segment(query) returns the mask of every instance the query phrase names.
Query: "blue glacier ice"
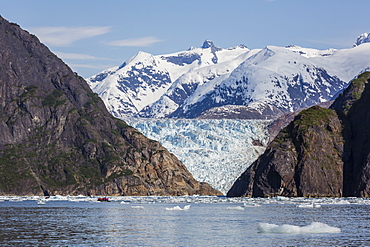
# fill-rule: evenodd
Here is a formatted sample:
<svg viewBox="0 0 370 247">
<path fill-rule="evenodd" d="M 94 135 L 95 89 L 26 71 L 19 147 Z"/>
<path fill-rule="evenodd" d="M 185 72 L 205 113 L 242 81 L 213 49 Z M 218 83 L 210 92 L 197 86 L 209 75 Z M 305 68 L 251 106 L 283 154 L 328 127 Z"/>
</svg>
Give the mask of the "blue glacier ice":
<svg viewBox="0 0 370 247">
<path fill-rule="evenodd" d="M 126 122 L 137 129 L 150 139 L 159 141 L 162 145 L 179 158 L 198 181 L 207 182 L 212 186 L 225 194 L 231 187 L 234 182 L 257 157 L 265 150 L 269 135 L 267 127 L 271 121 L 263 120 L 214 119 L 162 119 L 126 118 Z M 263 145 L 256 145 L 252 143 L 259 143 Z"/>
</svg>

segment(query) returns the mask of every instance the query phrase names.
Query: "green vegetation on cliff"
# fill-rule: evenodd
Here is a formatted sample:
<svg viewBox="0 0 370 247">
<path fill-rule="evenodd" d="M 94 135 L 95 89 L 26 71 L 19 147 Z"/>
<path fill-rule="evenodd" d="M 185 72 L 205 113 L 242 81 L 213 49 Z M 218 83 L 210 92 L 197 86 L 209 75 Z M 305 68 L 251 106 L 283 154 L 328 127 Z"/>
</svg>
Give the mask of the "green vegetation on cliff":
<svg viewBox="0 0 370 247">
<path fill-rule="evenodd" d="M 127 195 L 178 195 L 201 194 L 214 195 L 220 193 L 207 184 L 196 181 L 181 162 L 158 143 L 145 137 L 139 132 L 122 121 L 111 116 L 106 109 L 103 102 L 89 87 L 85 81 L 68 67 L 34 36 L 0 17 L 0 187 L 0 195 L 84 194 Z"/>
<path fill-rule="evenodd" d="M 238 179 L 228 193 L 228 196 L 300 196 L 311 197 L 334 196 L 353 196 L 370 197 L 370 107 L 370 90 L 369 86 L 370 72 L 365 72 L 352 81 L 347 88 L 334 102 L 329 109 L 315 106 L 301 112 L 295 118 L 286 128 L 282 129 L 276 137 L 267 148 L 264 154 L 245 171 Z"/>
</svg>

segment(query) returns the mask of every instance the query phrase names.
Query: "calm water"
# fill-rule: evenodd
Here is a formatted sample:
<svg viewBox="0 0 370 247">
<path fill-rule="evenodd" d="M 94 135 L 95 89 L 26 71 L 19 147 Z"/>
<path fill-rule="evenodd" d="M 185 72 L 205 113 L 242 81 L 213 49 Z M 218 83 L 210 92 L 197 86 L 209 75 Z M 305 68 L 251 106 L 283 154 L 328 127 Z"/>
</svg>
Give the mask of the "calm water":
<svg viewBox="0 0 370 247">
<path fill-rule="evenodd" d="M 370 246 L 370 204 L 368 200 L 348 199 L 332 201 L 315 201 L 320 203 L 321 208 L 300 208 L 296 206 L 310 201 L 303 199 L 298 200 L 262 199 L 257 200 L 197 197 L 167 198 L 148 198 L 123 197 L 113 198 L 111 202 L 97 202 L 93 199 L 80 198 L 79 202 L 63 199 L 48 201 L 42 205 L 37 204 L 36 200 L 11 201 L 7 199 L 0 201 L 0 213 L 1 225 L 0 240 L 1 246 Z M 257 229 L 258 223 L 285 224 L 305 226 L 313 222 L 319 222 L 342 229 L 340 233 L 300 233 L 296 234 L 280 233 L 259 233 Z M 167 210 L 178 206 L 182 208 L 186 205 L 191 205 L 190 210 Z M 242 207 L 244 203 L 259 203 L 260 207 Z M 125 200 L 125 204 L 120 203 Z"/>
</svg>

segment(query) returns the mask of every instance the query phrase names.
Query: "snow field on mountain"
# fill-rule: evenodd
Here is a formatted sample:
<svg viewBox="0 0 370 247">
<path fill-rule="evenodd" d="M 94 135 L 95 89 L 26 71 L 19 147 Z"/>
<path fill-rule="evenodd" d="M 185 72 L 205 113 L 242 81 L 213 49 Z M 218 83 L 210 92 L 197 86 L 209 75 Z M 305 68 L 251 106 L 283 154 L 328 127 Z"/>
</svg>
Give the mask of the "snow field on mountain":
<svg viewBox="0 0 370 247">
<path fill-rule="evenodd" d="M 145 107 L 150 105 L 158 100 L 167 104 L 163 106 L 153 106 L 153 108 L 158 108 L 159 115 L 163 115 L 163 111 L 168 111 L 168 104 L 178 107 L 173 100 L 162 100 L 161 98 L 182 75 L 191 74 L 191 80 L 195 83 L 204 83 L 215 77 L 233 70 L 241 61 L 239 56 L 249 50 L 244 46 L 239 46 L 227 49 L 221 49 L 214 46 L 212 42 L 206 41 L 204 45 L 208 42 L 207 48 L 193 48 L 189 50 L 170 54 L 156 56 L 143 52 L 139 52 L 120 66 L 112 68 L 86 79 L 93 91 L 99 94 L 110 112 L 116 117 L 131 116 L 139 112 Z M 230 68 L 226 64 L 218 66 L 216 65 L 231 62 Z M 185 82 L 190 82 L 186 78 Z M 206 67 L 211 69 L 202 69 Z"/>
<path fill-rule="evenodd" d="M 267 126 L 272 121 L 258 120 L 206 119 L 202 120 L 176 119 L 158 119 L 126 118 L 126 122 L 137 129 L 149 138 L 158 141 L 172 153 L 179 158 L 198 181 L 207 182 L 213 187 L 226 194 L 234 182 L 245 170 L 265 149 L 268 139 L 268 133 Z M 253 141 L 257 141 L 265 146 L 261 146 L 253 145 Z"/>
<path fill-rule="evenodd" d="M 163 55 L 153 55 L 143 52 L 139 52 L 120 66 L 102 72 L 87 79 L 90 86 L 103 100 L 112 114 L 117 117 L 125 117 L 136 116 L 152 118 L 195 118 L 208 109 L 225 105 L 244 105 L 253 108 L 252 103 L 257 102 L 277 108 L 276 118 L 280 113 L 289 112 L 329 100 L 346 87 L 348 82 L 362 72 L 370 68 L 370 43 L 366 43 L 369 35 L 365 33 L 359 37 L 354 47 L 347 49 L 332 49 L 320 50 L 292 45 L 284 47 L 270 46 L 260 49 L 251 50 L 242 45 L 226 49 L 219 48 L 207 39 L 201 47 Z"/>
<path fill-rule="evenodd" d="M 358 46 L 349 49 L 333 50 L 332 55 L 328 56 L 320 57 L 315 57 L 311 58 L 312 61 L 326 68 L 329 73 L 338 77 L 342 80 L 347 82 L 351 80 L 359 74 L 370 66 L 370 43 L 365 43 Z"/>
<path fill-rule="evenodd" d="M 344 87 L 345 81 L 340 82 L 337 76 L 335 80 L 336 71 L 332 70 L 333 74 L 329 75 L 325 70 L 326 64 L 329 60 L 326 56 L 329 52 L 322 52 L 296 47 L 285 47 L 269 46 L 263 49 L 247 51 L 246 59 L 239 64 L 227 77 L 220 77 L 216 78 L 204 85 L 198 87 L 193 94 L 186 99 L 181 107 L 185 113 L 194 111 L 199 103 L 208 101 L 214 103 L 202 103 L 206 105 L 215 106 L 224 104 L 228 105 L 239 100 L 243 101 L 236 104 L 248 105 L 252 102 L 259 102 L 273 105 L 286 111 L 293 111 L 303 107 L 324 101 L 330 100 L 333 95 Z M 349 74 L 355 75 L 370 64 L 369 57 L 357 56 L 358 62 L 353 62 L 356 66 L 358 71 L 347 63 L 345 65 L 352 68 L 339 74 L 347 79 Z M 331 61 L 342 64 L 350 59 L 356 51 L 354 47 L 349 54 L 341 53 Z"/>
</svg>

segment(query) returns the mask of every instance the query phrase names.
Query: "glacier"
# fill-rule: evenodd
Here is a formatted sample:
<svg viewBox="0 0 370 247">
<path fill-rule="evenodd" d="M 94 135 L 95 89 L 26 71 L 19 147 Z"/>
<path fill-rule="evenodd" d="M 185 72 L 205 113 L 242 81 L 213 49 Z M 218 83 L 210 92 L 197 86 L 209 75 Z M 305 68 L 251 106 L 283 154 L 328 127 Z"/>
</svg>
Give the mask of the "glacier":
<svg viewBox="0 0 370 247">
<path fill-rule="evenodd" d="M 224 193 L 225 195 L 235 181 L 258 156 L 264 152 L 269 139 L 268 126 L 272 120 L 252 120 L 230 119 L 159 119 L 137 118 L 124 118 L 122 119 L 151 139 L 158 141 L 172 153 L 178 157 L 198 181 L 205 182 Z"/>
</svg>

